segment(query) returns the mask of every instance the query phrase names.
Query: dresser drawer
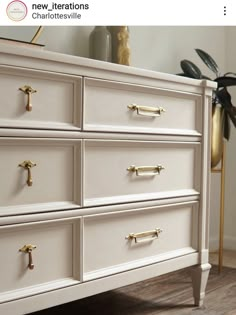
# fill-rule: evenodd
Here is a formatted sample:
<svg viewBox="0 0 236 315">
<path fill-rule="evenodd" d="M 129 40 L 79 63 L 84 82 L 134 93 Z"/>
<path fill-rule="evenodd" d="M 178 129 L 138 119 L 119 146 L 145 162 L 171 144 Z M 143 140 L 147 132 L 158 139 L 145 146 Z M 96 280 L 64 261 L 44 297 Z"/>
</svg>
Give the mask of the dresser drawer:
<svg viewBox="0 0 236 315">
<path fill-rule="evenodd" d="M 180 196 L 195 194 L 199 193 L 200 167 L 200 144 L 196 143 L 164 142 L 112 141 L 86 140 L 84 147 L 84 202 L 85 206 L 94 205 L 109 204 L 123 202 L 137 201 Z"/>
<path fill-rule="evenodd" d="M 19 139 L 1 138 L 0 143 L 1 169 L 1 177 L 2 183 L 0 193 L 0 197 L 1 215 L 14 213 L 43 211 L 57 209 L 71 208 L 79 206 L 81 197 L 79 180 L 80 180 L 81 141 L 70 140 L 44 139 Z"/>
<path fill-rule="evenodd" d="M 82 91 L 81 78 L 67 75 L 54 74 L 45 72 L 8 67 L 2 67 L 0 70 L 0 79 L 1 83 L 0 88 L 1 99 L 0 116 L 0 126 L 4 127 L 23 128 L 61 129 L 78 130 L 81 124 L 81 105 Z M 27 106 L 29 103 L 33 107 Z M 32 93 L 29 92 L 32 87 Z"/>
<path fill-rule="evenodd" d="M 48 221 L 39 223 L 21 224 L 10 226 L 0 227 L 0 250 L 1 254 L 0 283 L 0 302 L 2 302 L 43 292 L 78 283 L 80 279 L 79 245 L 80 239 L 80 219 L 72 220 L 59 220 L 52 222 Z"/>
<path fill-rule="evenodd" d="M 140 267 L 146 265 L 191 253 L 197 250 L 198 208 L 198 203 L 169 206 L 117 213 L 84 217 L 84 279 L 86 280 Z"/>
<path fill-rule="evenodd" d="M 169 90 L 160 89 L 143 86 L 114 82 L 92 79 L 85 79 L 84 114 L 84 130 L 114 131 L 150 133 L 198 135 L 201 133 L 201 117 L 202 108 L 200 95 Z M 164 109 L 159 112 L 158 108 Z"/>
</svg>

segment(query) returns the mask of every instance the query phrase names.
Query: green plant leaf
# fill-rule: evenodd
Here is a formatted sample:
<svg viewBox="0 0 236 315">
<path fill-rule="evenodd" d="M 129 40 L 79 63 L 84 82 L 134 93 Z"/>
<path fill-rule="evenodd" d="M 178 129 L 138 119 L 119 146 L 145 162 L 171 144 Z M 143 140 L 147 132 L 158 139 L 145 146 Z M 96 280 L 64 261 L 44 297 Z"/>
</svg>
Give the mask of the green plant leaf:
<svg viewBox="0 0 236 315">
<path fill-rule="evenodd" d="M 211 80 L 212 82 L 212 79 L 207 76 L 203 75 L 202 75 L 201 79 Z"/>
<path fill-rule="evenodd" d="M 229 140 L 230 136 L 230 127 L 229 114 L 228 116 L 227 112 L 225 112 L 224 119 L 224 138 L 227 140 Z"/>
<path fill-rule="evenodd" d="M 221 88 L 221 87 L 236 86 L 236 77 L 230 77 L 222 76 L 224 77 L 219 77 L 214 80 L 214 81 L 218 83 L 218 87 Z"/>
<path fill-rule="evenodd" d="M 236 127 L 236 114 L 235 116 L 236 109 L 231 102 L 231 96 L 227 90 L 227 88 L 225 87 L 221 89 L 218 89 L 216 92 L 217 98 L 220 104 L 222 105 L 229 116 L 231 120 L 235 127 Z"/>
<path fill-rule="evenodd" d="M 202 76 L 202 74 L 200 70 L 195 64 L 188 60 L 182 60 L 180 64 L 183 71 L 185 75 L 191 78 L 200 79 Z"/>
<path fill-rule="evenodd" d="M 232 72 L 228 72 L 223 75 L 225 76 L 232 75 L 236 76 L 236 73 Z"/>
<path fill-rule="evenodd" d="M 191 76 L 187 75 L 188 74 L 181 72 L 183 73 L 178 73 L 175 75 L 186 77 L 193 78 Z M 201 79 L 204 79 L 212 81 L 213 80 L 209 77 L 202 74 Z"/>
<path fill-rule="evenodd" d="M 215 61 L 209 54 L 204 51 L 200 49 L 195 49 L 195 50 L 199 56 L 209 69 L 215 73 L 216 75 L 217 76 L 218 76 L 219 70 L 218 66 Z"/>
<path fill-rule="evenodd" d="M 178 73 L 175 75 L 187 77 L 188 76 L 184 73 Z"/>
<path fill-rule="evenodd" d="M 218 102 L 219 104 L 217 97 L 217 93 L 216 95 L 217 91 L 215 90 L 213 90 L 212 93 L 212 105 L 215 106 Z"/>
</svg>

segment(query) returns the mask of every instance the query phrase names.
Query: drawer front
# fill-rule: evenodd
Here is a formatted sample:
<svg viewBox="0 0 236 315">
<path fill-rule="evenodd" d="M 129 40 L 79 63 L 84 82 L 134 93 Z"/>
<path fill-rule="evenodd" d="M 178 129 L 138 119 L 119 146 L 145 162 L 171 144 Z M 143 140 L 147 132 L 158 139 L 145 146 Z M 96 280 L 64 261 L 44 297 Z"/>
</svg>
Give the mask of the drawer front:
<svg viewBox="0 0 236 315">
<path fill-rule="evenodd" d="M 10 300 L 47 291 L 79 282 L 80 266 L 78 257 L 79 249 L 80 222 L 78 218 L 74 220 L 60 220 L 53 222 L 31 223 L 5 227 L 0 228 L 0 241 L 1 261 L 0 276 L 1 280 L 0 285 L 0 300 L 1 302 Z M 30 249 L 32 261 L 30 259 Z"/>
<path fill-rule="evenodd" d="M 81 78 L 71 76 L 19 69 L 9 68 L 0 68 L 0 79 L 1 83 L 0 88 L 1 99 L 0 116 L 0 126 L 5 127 L 12 127 L 54 129 L 67 129 L 72 130 L 80 128 L 81 112 Z M 24 86 L 32 87 L 31 91 Z M 32 107 L 27 106 L 30 103 Z"/>
<path fill-rule="evenodd" d="M 3 184 L 0 191 L 0 196 L 1 214 L 10 214 L 11 209 L 18 213 L 21 211 L 28 211 L 32 212 L 33 209 L 42 211 L 67 207 L 74 207 L 80 205 L 80 187 L 79 183 L 80 177 L 80 156 L 81 142 L 77 141 L 32 139 L 1 139 L 0 144 L 1 168 L 1 179 Z M 31 204 L 35 204 L 35 208 L 30 206 Z M 27 166 L 32 162 L 31 166 Z"/>
<path fill-rule="evenodd" d="M 201 132 L 201 96 L 194 94 L 173 91 L 171 90 L 164 90 L 148 87 L 91 79 L 85 79 L 84 118 L 84 130 L 118 131 L 150 133 L 199 135 Z M 159 112 L 160 106 L 164 111 Z M 140 106 L 135 108 L 133 104 Z"/>
<path fill-rule="evenodd" d="M 196 194 L 199 190 L 200 168 L 200 145 L 196 143 L 169 143 L 153 142 L 119 141 L 96 141 L 89 140 L 85 141 L 84 176 L 84 201 L 85 205 L 94 205 L 145 200 L 161 198 L 182 196 L 192 194 Z M 159 172 L 157 167 L 164 167 Z M 131 168 L 135 166 L 136 170 Z"/>
<path fill-rule="evenodd" d="M 126 270 L 135 268 L 176 257 L 196 251 L 197 249 L 198 203 L 178 206 L 161 207 L 157 208 L 132 211 L 87 217 L 84 220 L 84 279 L 88 280 L 99 277 Z M 163 231 L 158 233 L 158 228 Z"/>
</svg>

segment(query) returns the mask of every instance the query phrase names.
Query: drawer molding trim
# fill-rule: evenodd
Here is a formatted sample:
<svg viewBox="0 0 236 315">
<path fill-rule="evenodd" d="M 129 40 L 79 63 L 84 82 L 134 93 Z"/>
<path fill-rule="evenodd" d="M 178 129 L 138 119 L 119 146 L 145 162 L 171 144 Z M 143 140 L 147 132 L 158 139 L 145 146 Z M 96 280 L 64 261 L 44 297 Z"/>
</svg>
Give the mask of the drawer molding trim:
<svg viewBox="0 0 236 315">
<path fill-rule="evenodd" d="M 80 233 L 81 229 L 81 219 L 78 217 L 74 219 L 65 219 L 27 223 L 0 227 L 0 239 L 6 242 L 0 244 L 0 250 L 6 252 L 2 258 L 2 269 L 0 289 L 0 303 L 41 293 L 80 283 L 82 276 L 80 266 L 81 266 L 80 248 L 81 237 Z M 26 255 L 28 252 L 26 246 L 19 251 L 20 247 L 25 242 L 33 242 L 38 246 L 34 253 L 34 268 L 29 269 L 27 265 L 29 261 L 28 257 L 21 252 L 26 250 Z M 64 245 L 68 248 L 59 248 Z"/>
<path fill-rule="evenodd" d="M 198 231 L 199 203 L 188 204 L 186 203 L 148 209 L 125 211 L 117 213 L 110 213 L 98 215 L 84 216 L 83 219 L 84 224 L 83 233 L 83 252 L 84 280 L 90 280 L 94 277 L 101 277 L 131 269 L 136 268 L 185 255 L 199 251 L 199 246 Z M 96 252 L 96 260 L 94 260 L 94 252 Z M 159 229 L 152 229 L 158 225 Z M 107 235 L 110 229 L 111 235 Z M 93 236 L 96 235 L 96 242 Z"/>
<path fill-rule="evenodd" d="M 88 272 L 84 274 L 83 279 L 84 282 L 92 280 L 105 277 L 119 273 L 151 265 L 180 257 L 189 255 L 190 254 L 196 253 L 197 251 L 191 247 L 186 247 L 188 248 L 185 248 L 174 251 L 161 255 L 150 257 L 140 260 L 136 261 L 132 261 L 132 262 L 114 266 L 107 268 L 97 270 L 92 272 Z"/>
<path fill-rule="evenodd" d="M 0 127 L 24 128 L 56 130 L 80 130 L 82 122 L 82 78 L 79 76 L 75 76 L 64 74 L 38 70 L 4 66 L 0 65 L 0 78 L 4 85 L 0 87 L 3 97 L 2 103 L 5 104 L 6 112 L 0 116 Z M 36 87 L 37 91 L 32 89 L 31 86 Z M 36 94 L 31 99 L 32 93 Z"/>
<path fill-rule="evenodd" d="M 82 140 L 51 139 L 35 138 L 0 138 L 0 152 L 2 159 L 9 166 L 2 170 L 1 176 L 5 184 L 0 193 L 0 203 L 1 215 L 5 214 L 17 214 L 31 212 L 42 211 L 53 210 L 57 210 L 63 207 L 70 208 L 81 207 L 81 199 L 82 189 L 80 184 L 81 172 L 81 148 Z M 18 167 L 24 158 L 30 159 L 21 164 L 22 167 Z M 34 163 L 37 162 L 37 166 L 32 169 L 32 175 L 30 170 Z M 25 169 L 28 171 L 28 180 Z M 34 161 L 31 166 L 30 160 Z"/>
<path fill-rule="evenodd" d="M 45 284 L 40 285 L 36 285 L 22 289 L 16 290 L 11 291 L 3 293 L 0 294 L 0 303 L 4 303 L 12 301 L 23 298 L 27 298 L 36 294 L 40 294 L 48 292 L 55 290 L 59 288 L 64 288 L 69 286 L 74 285 L 79 283 L 79 281 L 71 278 L 64 278 L 66 279 L 62 279 Z"/>
</svg>

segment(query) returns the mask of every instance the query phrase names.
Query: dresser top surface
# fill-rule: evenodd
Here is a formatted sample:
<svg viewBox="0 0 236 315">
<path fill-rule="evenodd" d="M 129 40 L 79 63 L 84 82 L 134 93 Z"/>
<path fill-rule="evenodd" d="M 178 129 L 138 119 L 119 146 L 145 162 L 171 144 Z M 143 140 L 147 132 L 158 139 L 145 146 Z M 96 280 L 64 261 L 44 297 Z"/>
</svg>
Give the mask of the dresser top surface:
<svg viewBox="0 0 236 315">
<path fill-rule="evenodd" d="M 172 74 L 164 73 L 138 68 L 101 61 L 56 52 L 48 51 L 44 49 L 36 47 L 21 46 L 19 45 L 0 43 L 0 65 L 20 66 L 28 68 L 43 70 L 54 71 L 56 64 L 60 66 L 61 72 L 66 72 L 62 67 L 71 67 L 69 74 L 76 75 L 86 75 L 91 76 L 91 71 L 96 74 L 94 76 L 103 79 L 110 79 L 109 74 L 107 77 L 107 73 L 112 73 L 115 78 L 119 81 L 128 77 L 133 78 L 137 77 L 147 79 L 158 80 L 175 84 L 175 83 L 195 88 L 206 87 L 211 89 L 216 87 L 216 83 L 208 80 L 198 80 L 179 76 Z"/>
</svg>

